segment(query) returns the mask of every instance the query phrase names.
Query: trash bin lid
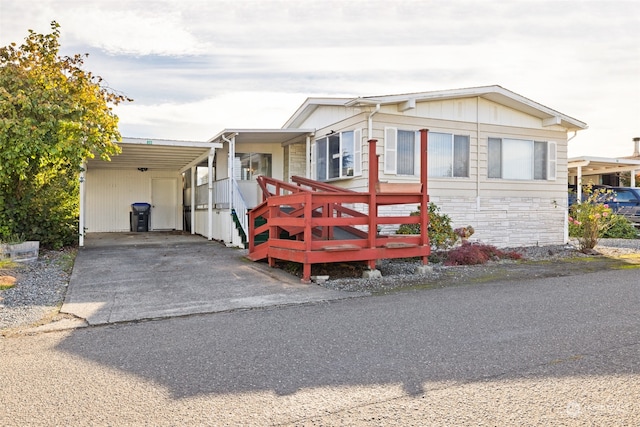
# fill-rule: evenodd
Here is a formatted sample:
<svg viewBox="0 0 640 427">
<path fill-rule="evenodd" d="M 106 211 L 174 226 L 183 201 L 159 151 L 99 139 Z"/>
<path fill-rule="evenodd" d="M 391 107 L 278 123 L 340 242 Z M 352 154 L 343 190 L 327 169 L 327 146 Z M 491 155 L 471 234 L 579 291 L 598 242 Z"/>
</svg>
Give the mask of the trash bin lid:
<svg viewBox="0 0 640 427">
<path fill-rule="evenodd" d="M 150 211 L 151 204 L 147 203 L 133 203 L 131 206 L 132 211 L 136 213 L 140 213 Z"/>
</svg>

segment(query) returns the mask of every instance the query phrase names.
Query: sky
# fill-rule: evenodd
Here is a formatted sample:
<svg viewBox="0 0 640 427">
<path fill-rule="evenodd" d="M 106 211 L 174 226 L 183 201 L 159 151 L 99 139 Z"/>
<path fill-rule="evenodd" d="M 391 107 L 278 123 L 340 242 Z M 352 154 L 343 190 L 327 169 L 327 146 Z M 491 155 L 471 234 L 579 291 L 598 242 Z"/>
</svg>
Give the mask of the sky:
<svg viewBox="0 0 640 427">
<path fill-rule="evenodd" d="M 619 157 L 633 154 L 633 137 L 640 137 L 640 1 L 577 1 L 411 0 L 263 0 L 259 1 L 239 0 L 0 0 L 0 46 L 22 42 L 30 29 L 42 34 L 51 33 L 51 20 L 60 23 L 62 55 L 89 53 L 84 67 L 103 78 L 109 87 L 135 100 L 113 108 L 120 119 L 121 135 L 128 137 L 206 141 L 226 128 L 280 128 L 309 96 L 350 97 L 384 95 L 498 85 L 583 122 L 589 126 L 569 142 L 569 156 Z"/>
</svg>

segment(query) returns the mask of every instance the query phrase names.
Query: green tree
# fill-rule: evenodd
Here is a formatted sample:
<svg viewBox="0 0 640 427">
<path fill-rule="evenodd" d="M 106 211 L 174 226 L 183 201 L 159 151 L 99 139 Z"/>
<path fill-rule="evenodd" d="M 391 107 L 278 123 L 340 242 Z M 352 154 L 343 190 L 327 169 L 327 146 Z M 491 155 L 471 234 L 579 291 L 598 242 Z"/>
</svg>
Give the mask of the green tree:
<svg viewBox="0 0 640 427">
<path fill-rule="evenodd" d="M 43 246 L 57 247 L 75 242 L 77 237 L 78 195 L 78 180 L 82 162 L 97 155 L 106 160 L 121 151 L 116 142 L 122 140 L 118 128 L 118 118 L 113 112 L 111 106 L 130 99 L 103 85 L 102 78 L 82 69 L 87 55 L 59 56 L 60 26 L 54 20 L 51 24 L 52 34 L 38 34 L 31 30 L 22 45 L 18 46 L 14 43 L 0 49 L 0 239 L 19 234 L 28 239 L 40 240 Z"/>
</svg>

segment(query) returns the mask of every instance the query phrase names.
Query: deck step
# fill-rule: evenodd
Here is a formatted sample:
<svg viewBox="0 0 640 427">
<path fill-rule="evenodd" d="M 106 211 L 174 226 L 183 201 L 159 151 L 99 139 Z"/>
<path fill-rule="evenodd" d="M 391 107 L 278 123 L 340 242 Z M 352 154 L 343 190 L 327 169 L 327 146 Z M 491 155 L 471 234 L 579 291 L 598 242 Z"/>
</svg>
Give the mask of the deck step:
<svg viewBox="0 0 640 427">
<path fill-rule="evenodd" d="M 415 247 L 419 246 L 416 244 L 401 242 L 389 242 L 384 245 L 384 247 L 389 249 L 400 248 L 405 248 Z"/>
<path fill-rule="evenodd" d="M 333 252 L 336 251 L 347 251 L 358 250 L 362 249 L 360 246 L 348 244 L 345 244 L 341 245 L 328 246 L 321 248 L 325 251 Z"/>
</svg>

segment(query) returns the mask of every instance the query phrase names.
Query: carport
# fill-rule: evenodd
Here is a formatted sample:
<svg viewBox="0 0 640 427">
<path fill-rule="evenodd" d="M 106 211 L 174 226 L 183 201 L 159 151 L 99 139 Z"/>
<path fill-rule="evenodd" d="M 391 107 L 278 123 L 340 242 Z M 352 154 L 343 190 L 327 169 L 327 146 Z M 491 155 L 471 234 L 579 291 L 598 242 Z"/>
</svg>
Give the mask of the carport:
<svg viewBox="0 0 640 427">
<path fill-rule="evenodd" d="M 616 174 L 622 172 L 630 172 L 630 187 L 636 187 L 635 176 L 640 170 L 640 160 L 625 158 L 616 158 L 590 157 L 586 156 L 584 157 L 572 158 L 568 159 L 568 171 L 569 183 L 577 185 L 577 200 L 581 200 L 583 177 L 588 176 L 592 177 L 592 181 L 606 175 Z M 591 182 L 595 184 L 602 184 L 602 182 Z"/>
<path fill-rule="evenodd" d="M 121 154 L 112 157 L 110 161 L 104 161 L 99 158 L 89 159 L 83 164 L 80 179 L 79 245 L 84 246 L 85 232 L 121 232 L 129 230 L 128 212 L 132 203 L 139 202 L 149 202 L 152 206 L 152 230 L 182 230 L 182 188 L 181 175 L 187 171 L 195 175 L 195 166 L 206 161 L 208 165 L 210 178 L 216 149 L 223 147 L 221 143 L 156 139 L 134 138 L 124 138 L 119 144 L 122 150 Z M 207 237 L 211 241 L 211 228 Z M 210 204 L 212 195 L 210 190 L 209 195 Z"/>
</svg>

